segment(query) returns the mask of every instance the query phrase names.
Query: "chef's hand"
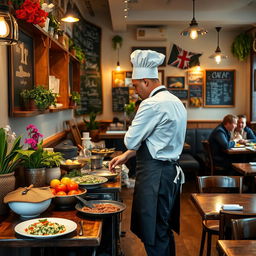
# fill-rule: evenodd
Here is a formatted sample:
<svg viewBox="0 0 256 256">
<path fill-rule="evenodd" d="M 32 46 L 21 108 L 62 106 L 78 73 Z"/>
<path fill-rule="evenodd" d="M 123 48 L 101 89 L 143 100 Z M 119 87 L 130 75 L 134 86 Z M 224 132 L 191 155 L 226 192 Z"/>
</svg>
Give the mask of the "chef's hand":
<svg viewBox="0 0 256 256">
<path fill-rule="evenodd" d="M 127 151 L 120 155 L 112 159 L 109 163 L 109 169 L 110 171 L 114 171 L 116 166 L 119 165 L 121 165 L 127 162 L 131 157 L 136 155 L 136 151 L 132 150 L 127 150 Z"/>
</svg>

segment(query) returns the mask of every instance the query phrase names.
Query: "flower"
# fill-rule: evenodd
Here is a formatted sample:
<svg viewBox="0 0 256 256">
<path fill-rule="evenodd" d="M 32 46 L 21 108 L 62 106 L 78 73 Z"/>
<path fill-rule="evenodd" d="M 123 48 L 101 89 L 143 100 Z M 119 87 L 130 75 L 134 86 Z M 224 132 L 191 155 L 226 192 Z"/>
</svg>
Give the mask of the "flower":
<svg viewBox="0 0 256 256">
<path fill-rule="evenodd" d="M 13 172 L 17 165 L 20 163 L 21 159 L 17 151 L 21 149 L 22 147 L 20 144 L 21 137 L 20 136 L 16 138 L 16 133 L 12 132 L 11 128 L 8 124 L 5 128 L 0 128 L 0 174 L 5 174 Z"/>
<path fill-rule="evenodd" d="M 42 9 L 41 8 L 40 1 L 38 0 L 25 0 L 20 6 L 18 10 L 15 11 L 16 16 L 19 20 L 20 19 L 24 20 L 30 23 L 37 24 L 44 23 L 48 15 L 48 12 L 47 12 Z"/>
<path fill-rule="evenodd" d="M 42 10 L 43 10 L 48 13 L 52 12 L 54 7 L 54 3 L 53 5 L 52 3 L 48 5 L 47 3 L 43 3 L 42 6 Z"/>
<path fill-rule="evenodd" d="M 26 129 L 28 132 L 28 134 L 29 138 L 25 139 L 25 144 L 31 145 L 30 146 L 30 148 L 35 150 L 37 149 L 37 145 L 39 142 L 39 138 L 44 136 L 42 134 L 38 132 L 38 130 L 36 126 L 32 124 L 31 124 L 27 126 Z"/>
</svg>

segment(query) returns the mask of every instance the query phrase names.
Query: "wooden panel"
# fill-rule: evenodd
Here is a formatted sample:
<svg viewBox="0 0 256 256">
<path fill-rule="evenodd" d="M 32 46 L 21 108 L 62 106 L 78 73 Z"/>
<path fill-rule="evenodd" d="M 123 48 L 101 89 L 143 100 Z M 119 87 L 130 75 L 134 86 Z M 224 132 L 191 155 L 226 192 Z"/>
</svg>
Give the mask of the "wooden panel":
<svg viewBox="0 0 256 256">
<path fill-rule="evenodd" d="M 187 123 L 187 128 L 214 128 L 222 122 L 221 120 L 212 120 L 214 121 L 210 120 L 188 120 Z"/>
<path fill-rule="evenodd" d="M 57 133 L 52 136 L 49 137 L 43 140 L 43 147 L 52 147 L 58 144 L 61 140 L 65 139 L 67 135 L 67 131 L 64 131 Z"/>
</svg>

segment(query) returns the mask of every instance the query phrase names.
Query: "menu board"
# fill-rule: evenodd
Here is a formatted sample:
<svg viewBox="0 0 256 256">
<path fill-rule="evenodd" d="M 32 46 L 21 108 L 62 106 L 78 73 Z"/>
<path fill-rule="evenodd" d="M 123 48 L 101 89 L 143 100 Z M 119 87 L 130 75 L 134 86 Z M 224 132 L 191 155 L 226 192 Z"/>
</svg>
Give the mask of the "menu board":
<svg viewBox="0 0 256 256">
<path fill-rule="evenodd" d="M 112 108 L 113 112 L 123 112 L 124 110 L 124 106 L 125 104 L 129 104 L 129 88 L 127 87 L 113 87 L 112 90 Z"/>
<path fill-rule="evenodd" d="M 176 90 L 172 89 L 174 90 L 168 88 L 168 89 L 172 94 L 176 96 L 180 99 L 182 100 L 186 100 L 188 97 L 188 90 Z"/>
<path fill-rule="evenodd" d="M 203 96 L 202 85 L 189 85 L 189 97 L 201 97 Z"/>
<path fill-rule="evenodd" d="M 205 102 L 204 100 L 205 107 L 233 107 L 235 104 L 234 100 L 235 98 L 235 70 L 206 70 L 205 79 Z"/>
<path fill-rule="evenodd" d="M 81 77 L 80 81 L 81 101 L 81 109 L 79 109 L 79 114 L 86 114 L 92 112 L 102 112 L 103 107 L 102 86 L 101 60 L 101 28 L 85 20 L 81 15 L 75 6 L 75 10 L 78 14 L 80 18 L 80 21 L 74 24 L 73 32 L 73 36 L 75 44 L 79 45 L 84 51 L 86 60 L 85 64 L 81 65 Z"/>
</svg>

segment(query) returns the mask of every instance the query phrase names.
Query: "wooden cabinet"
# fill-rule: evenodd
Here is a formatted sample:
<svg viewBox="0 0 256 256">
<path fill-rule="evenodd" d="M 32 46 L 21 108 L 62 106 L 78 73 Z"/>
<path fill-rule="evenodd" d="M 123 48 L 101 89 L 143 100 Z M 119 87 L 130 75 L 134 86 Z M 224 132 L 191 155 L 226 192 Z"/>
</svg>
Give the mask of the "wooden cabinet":
<svg viewBox="0 0 256 256">
<path fill-rule="evenodd" d="M 13 63 L 14 59 L 9 57 L 9 70 L 10 68 L 9 77 L 10 83 L 9 104 L 10 116 L 33 116 L 41 113 L 37 111 L 23 111 L 21 107 L 19 96 L 20 91 L 25 88 L 32 88 L 35 86 L 41 85 L 48 89 L 49 87 L 49 76 L 54 76 L 60 80 L 58 102 L 63 104 L 62 108 L 50 109 L 50 112 L 54 112 L 67 109 L 73 107 L 69 107 L 69 97 L 70 91 L 76 91 L 80 92 L 80 64 L 77 58 L 70 53 L 63 45 L 52 37 L 40 27 L 24 22 L 20 22 L 19 25 L 20 30 L 28 35 L 33 41 L 33 58 L 32 71 L 34 83 L 30 85 L 23 86 L 26 82 L 17 82 L 15 79 L 17 67 L 15 71 Z M 12 56 L 14 51 L 19 48 L 11 48 L 9 56 Z M 72 70 L 69 70 L 71 66 Z"/>
</svg>

